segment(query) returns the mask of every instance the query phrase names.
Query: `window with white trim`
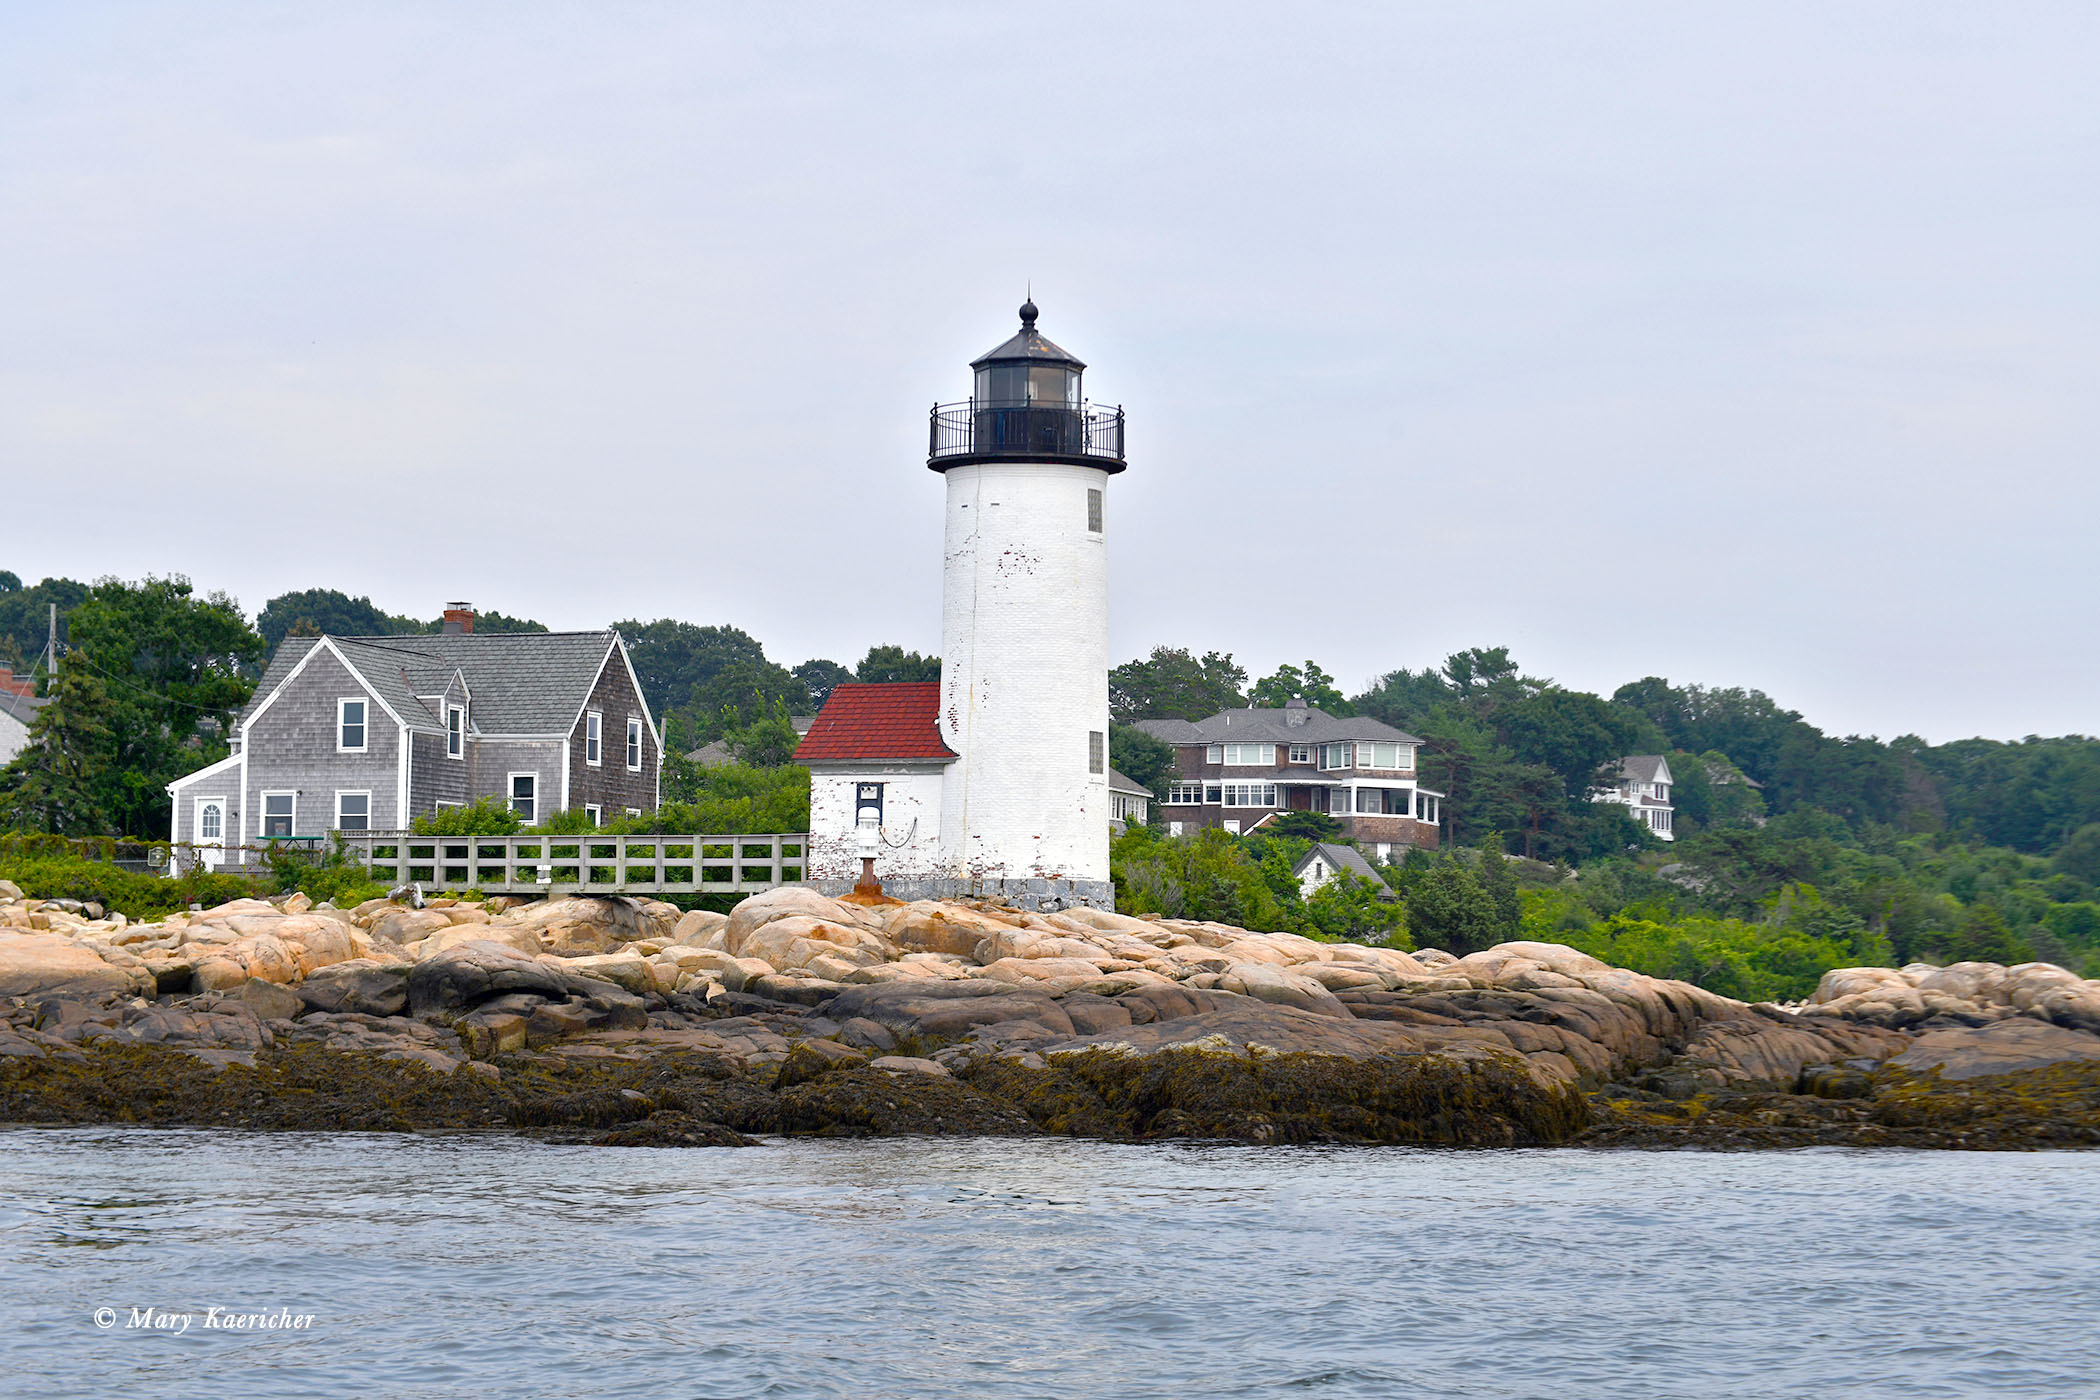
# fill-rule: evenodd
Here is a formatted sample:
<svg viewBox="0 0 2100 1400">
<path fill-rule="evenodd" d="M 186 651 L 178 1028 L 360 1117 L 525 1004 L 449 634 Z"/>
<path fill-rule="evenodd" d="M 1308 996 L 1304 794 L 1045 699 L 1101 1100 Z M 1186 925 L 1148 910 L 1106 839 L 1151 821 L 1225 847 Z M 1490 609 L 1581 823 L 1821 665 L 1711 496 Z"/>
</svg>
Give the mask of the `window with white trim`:
<svg viewBox="0 0 2100 1400">
<path fill-rule="evenodd" d="M 1309 764 L 1313 762 L 1313 746 L 1309 745 L 1294 744 L 1289 746 L 1288 754 L 1289 762 L 1294 765 Z"/>
<path fill-rule="evenodd" d="M 627 725 L 626 754 L 626 765 L 629 771 L 641 771 L 643 750 L 642 737 L 643 725 L 640 717 L 629 717 Z"/>
<path fill-rule="evenodd" d="M 223 835 L 223 821 L 224 809 L 222 801 L 210 800 L 204 803 L 200 809 L 199 828 L 199 840 L 213 842 L 221 840 Z"/>
<path fill-rule="evenodd" d="M 465 713 L 463 707 L 449 704 L 446 708 L 447 734 L 447 756 L 454 759 L 464 759 L 464 743 Z"/>
<path fill-rule="evenodd" d="M 1213 782 L 1204 785 L 1204 800 L 1207 805 L 1218 805 L 1222 803 L 1222 797 L 1223 789 L 1221 784 Z"/>
<path fill-rule="evenodd" d="M 586 713 L 585 761 L 588 766 L 600 766 L 602 762 L 603 717 L 600 712 L 591 711 Z"/>
<path fill-rule="evenodd" d="M 1213 744 L 1206 746 L 1205 761 L 1210 764 L 1221 764 L 1223 761 L 1224 745 Z"/>
<path fill-rule="evenodd" d="M 1276 746 L 1272 744 L 1253 743 L 1223 744 L 1222 763 L 1226 766 L 1274 766 Z"/>
<path fill-rule="evenodd" d="M 1411 766 L 1410 746 L 1394 743 L 1358 742 L 1356 746 L 1356 767 L 1381 770 L 1400 770 Z"/>
<path fill-rule="evenodd" d="M 631 818 L 638 818 L 643 815 L 641 809 L 633 807 L 628 807 L 624 809 L 625 815 Z"/>
<path fill-rule="evenodd" d="M 601 807 L 597 804 L 586 804 L 584 808 L 585 815 L 592 827 L 597 828 L 603 826 Z"/>
<path fill-rule="evenodd" d="M 296 792 L 264 792 L 262 806 L 260 835 L 265 838 L 290 838 L 294 833 L 296 814 Z"/>
<path fill-rule="evenodd" d="M 1241 823 L 1237 820 L 1228 819 L 1221 822 L 1221 829 L 1229 835 L 1238 835 L 1241 831 Z"/>
<path fill-rule="evenodd" d="M 1277 804 L 1277 785 L 1273 783 L 1228 783 L 1223 784 L 1223 805 L 1227 807 L 1263 807 L 1274 808 Z"/>
<path fill-rule="evenodd" d="M 1170 837 L 1181 837 L 1183 834 L 1183 823 L 1178 821 L 1171 821 L 1167 823 L 1168 829 L 1168 833 Z"/>
<path fill-rule="evenodd" d="M 365 752 L 367 748 L 367 702 L 361 698 L 340 698 L 338 702 L 339 711 L 338 752 Z"/>
<path fill-rule="evenodd" d="M 1202 784 L 1198 782 L 1173 783 L 1169 786 L 1166 798 L 1166 805 L 1200 805 L 1202 801 Z"/>
<path fill-rule="evenodd" d="M 536 773 L 511 773 L 509 777 L 509 807 L 527 825 L 536 821 Z"/>
<path fill-rule="evenodd" d="M 1318 767 L 1323 771 L 1351 767 L 1353 759 L 1353 745 L 1346 742 L 1324 743 L 1320 746 Z"/>
<path fill-rule="evenodd" d="M 368 791 L 337 791 L 336 796 L 336 814 L 335 829 L 339 831 L 364 831 L 369 829 L 370 807 L 370 795 Z"/>
</svg>

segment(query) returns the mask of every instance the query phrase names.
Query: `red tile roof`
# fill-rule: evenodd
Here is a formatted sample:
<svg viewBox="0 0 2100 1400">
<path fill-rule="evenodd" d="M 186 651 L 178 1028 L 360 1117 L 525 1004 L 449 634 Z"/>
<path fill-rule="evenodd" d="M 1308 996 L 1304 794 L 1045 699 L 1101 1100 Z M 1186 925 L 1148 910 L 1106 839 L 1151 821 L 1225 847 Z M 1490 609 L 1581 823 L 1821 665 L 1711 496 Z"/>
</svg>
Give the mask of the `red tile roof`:
<svg viewBox="0 0 2100 1400">
<path fill-rule="evenodd" d="M 793 757 L 799 763 L 865 760 L 944 759 L 958 757 L 943 741 L 938 730 L 939 682 L 847 683 L 835 687 Z"/>
</svg>

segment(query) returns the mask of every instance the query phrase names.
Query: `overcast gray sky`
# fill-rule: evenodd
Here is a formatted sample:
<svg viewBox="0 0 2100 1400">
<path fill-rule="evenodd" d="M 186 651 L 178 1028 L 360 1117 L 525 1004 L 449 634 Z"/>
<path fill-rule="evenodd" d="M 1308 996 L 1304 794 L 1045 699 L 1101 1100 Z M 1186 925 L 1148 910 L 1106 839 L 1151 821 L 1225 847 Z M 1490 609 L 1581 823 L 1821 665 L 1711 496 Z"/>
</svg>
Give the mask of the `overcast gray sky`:
<svg viewBox="0 0 2100 1400">
<path fill-rule="evenodd" d="M 1310 656 L 1350 687 L 1469 645 L 1510 644 L 1527 670 L 1605 693 L 1637 676 L 1761 687 L 1831 731 L 1932 737 L 2097 731 L 2100 450 L 2100 11 L 2088 4 L 1761 4 L 708 7 L 666 4 L 0 6 L 0 566 L 35 578 L 181 572 L 254 608 L 280 591 L 328 585 L 425 617 L 451 597 L 572 628 L 661 615 L 744 626 L 779 660 L 854 659 L 873 641 L 938 647 L 940 479 L 924 468 L 926 407 L 968 394 L 967 361 L 1007 336 L 1028 278 L 1047 334 L 1088 360 L 1090 396 L 1128 406 L 1131 467 L 1111 489 L 1114 656 L 1164 643 L 1234 652 L 1255 674 Z"/>
</svg>

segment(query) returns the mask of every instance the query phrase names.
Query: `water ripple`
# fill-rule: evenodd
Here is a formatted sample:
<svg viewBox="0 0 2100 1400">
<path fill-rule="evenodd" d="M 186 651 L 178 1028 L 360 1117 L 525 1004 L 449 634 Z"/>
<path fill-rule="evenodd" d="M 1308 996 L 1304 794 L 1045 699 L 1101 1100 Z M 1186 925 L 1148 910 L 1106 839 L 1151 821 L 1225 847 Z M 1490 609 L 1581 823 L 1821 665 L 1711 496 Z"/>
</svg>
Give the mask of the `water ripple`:
<svg viewBox="0 0 2100 1400">
<path fill-rule="evenodd" d="M 1469 1152 L 993 1141 L 775 1142 L 746 1151 L 556 1148 L 495 1136 L 271 1135 L 102 1128 L 0 1131 L 0 1390 L 27 1395 L 451 1396 L 469 1388 L 552 1396 L 1004 1397 L 1085 1396 L 1545 1397 L 2074 1395 L 2100 1367 L 2100 1156 L 2074 1154 Z M 211 1307 L 314 1313 L 311 1332 L 158 1331 L 125 1325 L 134 1306 L 195 1313 Z M 97 1329 L 95 1308 L 120 1309 L 120 1326 Z"/>
</svg>

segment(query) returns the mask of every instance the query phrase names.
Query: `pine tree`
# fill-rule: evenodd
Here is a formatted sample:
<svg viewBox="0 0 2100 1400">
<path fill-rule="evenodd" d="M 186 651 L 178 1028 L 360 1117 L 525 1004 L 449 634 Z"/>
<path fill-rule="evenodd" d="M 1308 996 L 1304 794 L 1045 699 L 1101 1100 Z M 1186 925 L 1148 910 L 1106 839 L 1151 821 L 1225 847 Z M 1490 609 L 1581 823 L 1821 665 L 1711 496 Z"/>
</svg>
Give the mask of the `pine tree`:
<svg viewBox="0 0 2100 1400">
<path fill-rule="evenodd" d="M 1514 869 L 1503 853 L 1499 834 L 1491 833 L 1480 844 L 1480 862 L 1476 878 L 1491 911 L 1492 934 L 1490 943 L 1512 941 L 1518 938 L 1521 926 L 1522 906 Z"/>
<path fill-rule="evenodd" d="M 52 694 L 31 725 L 26 746 L 0 774 L 0 817 L 7 825 L 69 835 L 117 834 L 110 814 L 109 791 L 117 780 L 114 705 L 101 681 L 82 668 L 63 669 Z"/>
</svg>

